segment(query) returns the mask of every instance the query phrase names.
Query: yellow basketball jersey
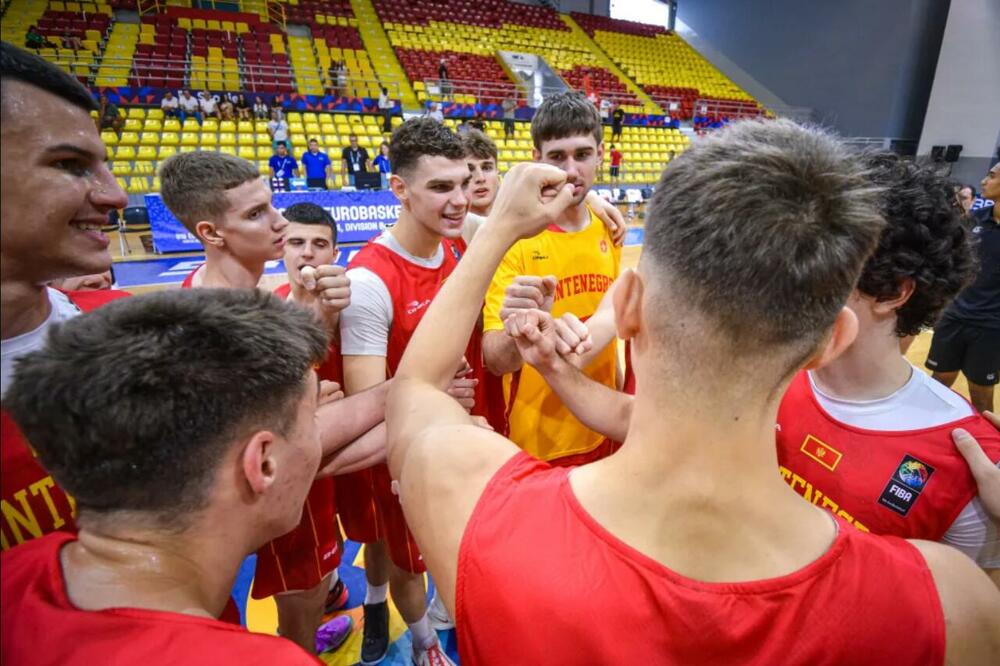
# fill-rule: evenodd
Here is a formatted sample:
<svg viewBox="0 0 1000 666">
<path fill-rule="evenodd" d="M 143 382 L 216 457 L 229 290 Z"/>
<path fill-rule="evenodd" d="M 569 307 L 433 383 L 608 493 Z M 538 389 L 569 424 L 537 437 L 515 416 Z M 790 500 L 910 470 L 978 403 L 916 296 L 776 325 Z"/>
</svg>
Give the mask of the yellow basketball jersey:
<svg viewBox="0 0 1000 666">
<path fill-rule="evenodd" d="M 605 293 L 619 274 L 621 254 L 602 221 L 590 210 L 590 225 L 580 232 L 566 232 L 554 226 L 535 237 L 519 241 L 508 251 L 494 276 L 486 298 L 484 310 L 484 331 L 504 330 L 499 316 L 506 287 L 519 275 L 541 276 L 554 275 L 558 281 L 552 312 L 554 318 L 570 312 L 584 321 L 595 312 Z M 598 446 L 604 438 L 581 424 L 570 412 L 537 371 L 525 364 L 518 376 L 508 377 L 505 383 L 510 425 L 510 438 L 524 450 L 543 461 L 587 452 Z M 617 367 L 617 347 L 611 343 L 585 370 L 587 376 L 612 388 L 616 387 Z"/>
</svg>

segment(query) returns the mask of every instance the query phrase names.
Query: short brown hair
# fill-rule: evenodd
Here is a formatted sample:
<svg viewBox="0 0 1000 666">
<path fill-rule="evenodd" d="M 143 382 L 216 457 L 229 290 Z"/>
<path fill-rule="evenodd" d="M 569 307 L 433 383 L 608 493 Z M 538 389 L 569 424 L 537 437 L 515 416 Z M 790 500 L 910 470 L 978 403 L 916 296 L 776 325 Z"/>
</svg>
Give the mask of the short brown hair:
<svg viewBox="0 0 1000 666">
<path fill-rule="evenodd" d="M 661 282 L 650 289 L 669 298 L 678 322 L 680 310 L 687 311 L 720 341 L 728 358 L 764 354 L 781 364 L 783 373 L 797 369 L 825 336 L 858 280 L 866 258 L 873 252 L 884 223 L 877 207 L 878 188 L 872 184 L 861 161 L 830 134 L 784 120 L 738 122 L 714 134 L 697 140 L 665 169 L 648 208 L 642 261 Z M 664 319 L 663 328 L 673 327 L 675 336 L 684 334 Z"/>
<path fill-rule="evenodd" d="M 565 92 L 547 97 L 535 113 L 531 122 L 531 133 L 534 147 L 540 150 L 543 143 L 547 141 L 588 134 L 592 134 L 598 146 L 603 142 L 603 131 L 600 116 L 595 105 L 579 92 Z"/>
<path fill-rule="evenodd" d="M 421 156 L 441 156 L 454 160 L 463 160 L 466 155 L 466 148 L 459 136 L 437 120 L 430 118 L 413 118 L 398 126 L 391 136 L 389 158 L 394 172 L 404 176 L 415 167 Z"/>
<path fill-rule="evenodd" d="M 161 182 L 161 195 L 165 204 L 193 235 L 194 225 L 203 220 L 214 220 L 220 218 L 230 206 L 225 194 L 228 190 L 260 177 L 259 170 L 255 165 L 240 157 L 213 151 L 193 151 L 179 153 L 170 157 L 161 164 L 159 171 Z"/>
<path fill-rule="evenodd" d="M 489 136 L 478 130 L 471 129 L 463 139 L 463 143 L 466 151 L 466 157 L 473 157 L 477 159 L 484 160 L 492 159 L 495 162 L 498 158 L 498 153 L 497 146 Z"/>
<path fill-rule="evenodd" d="M 37 451 L 41 463 L 86 513 L 145 512 L 157 526 L 180 525 L 207 502 L 220 465 L 234 441 L 263 428 L 287 435 L 295 423 L 298 404 L 307 388 L 308 370 L 326 356 L 328 337 L 309 312 L 277 297 L 252 289 L 175 289 L 121 299 L 52 328 L 45 347 L 19 359 L 4 404 Z M 123 348 L 132 350 L 126 368 L 107 362 Z"/>
</svg>

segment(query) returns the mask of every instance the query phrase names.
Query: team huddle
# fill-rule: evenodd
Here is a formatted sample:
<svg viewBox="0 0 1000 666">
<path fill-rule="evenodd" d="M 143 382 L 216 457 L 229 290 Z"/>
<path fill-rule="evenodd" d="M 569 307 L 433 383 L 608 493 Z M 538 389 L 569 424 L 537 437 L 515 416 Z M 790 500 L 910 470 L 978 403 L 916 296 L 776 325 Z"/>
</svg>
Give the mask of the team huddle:
<svg viewBox="0 0 1000 666">
<path fill-rule="evenodd" d="M 352 631 L 349 615 L 322 620 L 348 600 L 337 572 L 345 538 L 364 544 L 365 592 L 361 664 L 378 664 L 389 652 L 389 595 L 411 632 L 415 665 L 450 664 L 434 629 L 454 627 L 463 664 L 735 663 L 988 664 L 1000 662 L 1000 423 L 908 363 L 899 340 L 933 324 L 975 273 L 975 258 L 950 183 L 892 154 L 853 154 L 831 135 L 783 120 L 742 122 L 701 139 L 666 167 L 648 206 L 639 268 L 621 270 L 621 213 L 590 192 L 604 153 L 600 113 L 581 94 L 548 96 L 531 121 L 535 163 L 514 166 L 499 183 L 496 147 L 480 132 L 462 138 L 433 118 L 408 119 L 391 135 L 389 184 L 402 209 L 395 224 L 338 267 L 337 225 L 327 210 L 306 202 L 278 212 L 256 166 L 232 155 L 206 151 L 179 153 L 160 167 L 163 202 L 204 246 L 206 261 L 177 289 L 127 298 L 120 292 L 64 292 L 45 286 L 56 279 L 105 271 L 111 262 L 99 220 L 126 204 L 91 119 L 92 96 L 72 78 L 32 55 L 3 44 L 3 605 L 0 650 L 4 663 L 313 663 Z M 245 631 L 229 594 L 241 564 L 256 551 L 253 596 L 276 598 L 280 638 Z M 284 258 L 289 280 L 269 294 L 257 288 L 266 262 Z M 37 161 L 33 173 L 18 172 L 7 159 L 14 145 Z M 983 180 L 983 196 L 1000 199 L 1000 168 Z M 432 575 L 436 592 L 428 604 L 424 572 Z"/>
</svg>

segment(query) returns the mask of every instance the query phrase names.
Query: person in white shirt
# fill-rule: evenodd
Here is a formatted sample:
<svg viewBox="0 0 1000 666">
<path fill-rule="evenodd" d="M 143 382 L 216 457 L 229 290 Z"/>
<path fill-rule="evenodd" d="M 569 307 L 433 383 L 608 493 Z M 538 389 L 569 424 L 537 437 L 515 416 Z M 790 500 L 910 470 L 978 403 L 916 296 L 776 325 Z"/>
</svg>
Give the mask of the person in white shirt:
<svg viewBox="0 0 1000 666">
<path fill-rule="evenodd" d="M 253 115 L 255 119 L 264 120 L 268 119 L 270 115 L 269 107 L 260 97 L 256 97 L 253 106 Z"/>
<path fill-rule="evenodd" d="M 278 108 L 271 108 L 271 120 L 267 126 L 268 132 L 271 137 L 274 150 L 277 152 L 279 143 L 288 146 L 288 132 L 289 130 L 288 123 L 281 117 Z"/>
<path fill-rule="evenodd" d="M 172 92 L 168 90 L 164 95 L 161 101 L 161 108 L 164 112 L 164 117 L 174 117 L 178 116 L 179 106 L 179 100 L 175 97 L 174 97 Z"/>
<path fill-rule="evenodd" d="M 380 112 L 383 116 L 383 133 L 391 133 L 392 129 L 391 121 L 393 109 L 395 105 L 389 97 L 387 88 L 382 86 L 380 96 L 378 102 L 378 107 Z"/>
<path fill-rule="evenodd" d="M 201 109 L 205 117 L 212 117 L 219 118 L 218 102 L 218 98 L 206 90 L 203 94 L 200 101 Z"/>
<path fill-rule="evenodd" d="M 427 117 L 432 118 L 442 123 L 444 119 L 443 113 L 437 103 L 431 102 L 428 108 L 426 113 Z"/>
<path fill-rule="evenodd" d="M 179 115 L 182 122 L 186 120 L 189 115 L 195 117 L 200 125 L 204 122 L 199 101 L 196 97 L 192 96 L 189 90 L 183 90 L 179 99 Z"/>
</svg>

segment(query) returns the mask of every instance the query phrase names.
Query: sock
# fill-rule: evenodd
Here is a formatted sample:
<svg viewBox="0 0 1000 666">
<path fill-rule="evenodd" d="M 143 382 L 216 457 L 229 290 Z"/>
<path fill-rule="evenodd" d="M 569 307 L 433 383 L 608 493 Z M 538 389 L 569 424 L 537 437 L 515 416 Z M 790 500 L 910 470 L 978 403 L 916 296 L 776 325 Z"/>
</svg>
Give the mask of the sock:
<svg viewBox="0 0 1000 666">
<path fill-rule="evenodd" d="M 369 583 L 368 582 L 364 604 L 368 605 L 382 603 L 387 600 L 388 588 L 388 583 L 376 586 Z"/>
<path fill-rule="evenodd" d="M 431 627 L 427 613 L 425 612 L 421 619 L 414 623 L 408 625 L 412 635 L 412 642 L 415 650 L 425 650 L 434 645 L 437 641 L 437 635 Z"/>
</svg>

